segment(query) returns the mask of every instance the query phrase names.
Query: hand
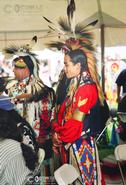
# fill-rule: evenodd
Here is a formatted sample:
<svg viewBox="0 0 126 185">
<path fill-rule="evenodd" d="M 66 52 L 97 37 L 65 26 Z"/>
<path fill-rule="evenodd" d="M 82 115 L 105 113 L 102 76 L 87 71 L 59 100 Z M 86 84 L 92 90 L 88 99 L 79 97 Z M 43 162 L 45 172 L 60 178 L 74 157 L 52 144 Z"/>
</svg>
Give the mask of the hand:
<svg viewBox="0 0 126 185">
<path fill-rule="evenodd" d="M 52 139 L 53 141 L 53 145 L 56 147 L 60 147 L 62 143 L 62 140 L 61 142 L 58 134 L 58 133 L 55 132 L 53 135 Z"/>
<path fill-rule="evenodd" d="M 52 148 L 55 154 L 58 155 L 59 155 L 59 148 L 54 146 L 53 144 Z"/>
<path fill-rule="evenodd" d="M 61 147 L 62 141 L 61 142 L 58 135 L 59 134 L 55 132 L 53 135 L 52 139 L 53 141 L 53 147 L 52 147 L 55 154 L 59 154 L 59 148 Z"/>
</svg>

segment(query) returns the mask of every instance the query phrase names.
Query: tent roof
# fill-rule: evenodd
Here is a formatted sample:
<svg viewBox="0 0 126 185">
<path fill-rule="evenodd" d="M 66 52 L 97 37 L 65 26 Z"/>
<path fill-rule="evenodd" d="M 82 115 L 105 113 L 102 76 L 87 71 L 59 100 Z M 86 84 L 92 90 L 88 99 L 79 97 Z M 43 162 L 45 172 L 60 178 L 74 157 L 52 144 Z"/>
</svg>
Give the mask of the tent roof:
<svg viewBox="0 0 126 185">
<path fill-rule="evenodd" d="M 48 27 L 47 23 L 42 16 L 45 16 L 55 23 L 60 16 L 66 16 L 66 11 L 68 0 L 24 0 L 26 1 L 18 0 L 6 0 L 4 1 L 0 1 L 0 20 L 1 24 L 0 29 L 0 48 L 3 48 L 11 44 L 21 44 L 30 42 L 30 40 L 34 35 L 38 35 L 38 46 L 40 49 L 44 47 L 44 43 L 54 39 L 56 37 L 47 35 Z M 76 6 L 76 13 L 75 11 L 76 22 L 83 21 L 86 23 L 88 23 L 94 20 L 98 19 L 99 21 L 95 28 L 94 27 L 94 32 L 96 36 L 96 43 L 99 44 L 100 42 L 99 29 L 103 24 L 105 28 L 105 37 L 106 45 L 126 45 L 126 15 L 125 11 L 126 7 L 126 0 L 75 0 Z"/>
</svg>

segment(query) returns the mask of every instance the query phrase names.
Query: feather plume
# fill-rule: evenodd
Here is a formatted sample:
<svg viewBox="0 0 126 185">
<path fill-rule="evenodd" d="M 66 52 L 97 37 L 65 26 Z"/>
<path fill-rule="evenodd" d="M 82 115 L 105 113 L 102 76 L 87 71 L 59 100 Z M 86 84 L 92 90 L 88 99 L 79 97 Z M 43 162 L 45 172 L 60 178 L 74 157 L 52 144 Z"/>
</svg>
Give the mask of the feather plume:
<svg viewBox="0 0 126 185">
<path fill-rule="evenodd" d="M 62 17 L 60 17 L 58 21 L 58 23 L 61 29 L 66 32 L 71 32 L 71 29 L 70 24 L 69 24 L 67 19 Z"/>
<path fill-rule="evenodd" d="M 49 23 L 54 24 L 54 23 L 44 16 L 42 17 Z"/>
<path fill-rule="evenodd" d="M 43 88 L 44 86 L 45 88 L 45 86 L 41 80 L 40 78 L 34 78 L 33 80 L 32 93 L 33 95 L 37 96 L 39 93 Z"/>
<path fill-rule="evenodd" d="M 79 44 L 80 45 L 82 46 L 81 47 L 85 47 L 85 49 L 92 50 L 93 52 L 94 48 L 92 45 L 93 36 L 91 32 L 90 32 L 86 29 L 84 28 L 88 26 L 86 26 L 80 23 L 79 23 L 75 26 L 75 30 L 76 38 L 74 38 L 73 33 L 72 33 L 69 25 L 67 19 L 63 18 L 60 18 L 59 21 L 60 29 L 62 29 L 64 33 L 65 32 L 68 39 L 67 40 L 69 40 L 71 38 L 73 38 L 73 41 L 66 44 L 64 40 L 64 42 L 52 42 L 47 44 L 48 47 L 53 48 L 57 48 L 58 50 L 62 49 L 63 46 L 64 48 L 65 43 L 69 49 L 70 47 L 75 49 L 75 48 L 79 47 L 81 46 L 79 46 L 78 47 L 78 42 L 75 42 L 76 39 L 79 40 Z"/>
<path fill-rule="evenodd" d="M 78 31 L 77 30 L 81 31 L 81 29 L 84 33 L 84 31 L 87 32 L 91 30 L 92 30 L 93 27 L 97 24 L 98 20 L 96 20 L 87 24 L 84 24 L 84 21 L 80 22 L 79 23 L 75 25 L 75 29 L 77 33 Z"/>
<path fill-rule="evenodd" d="M 36 44 L 37 40 L 37 36 L 35 36 L 32 38 L 32 42 L 33 40 Z"/>
<path fill-rule="evenodd" d="M 28 44 L 19 46 L 15 45 L 10 45 L 10 46 L 3 49 L 3 52 L 6 56 L 7 54 L 11 56 L 10 57 L 13 55 L 19 55 L 19 52 L 21 54 L 22 52 L 22 56 L 24 54 L 30 54 L 35 56 L 35 54 L 32 54 L 31 49 L 32 51 L 32 49 L 35 44 L 36 42 L 37 44 L 37 36 L 35 36 L 30 40 L 32 41 Z"/>
<path fill-rule="evenodd" d="M 86 27 L 91 26 L 95 26 L 97 24 L 98 20 L 98 19 L 88 24 Z"/>
<path fill-rule="evenodd" d="M 33 48 L 36 44 L 38 39 L 36 35 L 31 39 L 31 40 L 29 44 L 25 45 L 29 48 L 29 51 L 33 49 Z"/>
<path fill-rule="evenodd" d="M 51 26 L 47 26 L 50 28 L 50 32 L 49 30 L 48 35 L 51 34 L 52 36 L 52 33 L 56 35 L 56 37 L 57 35 L 59 39 L 61 35 L 63 35 L 63 33 L 61 33 L 61 31 L 56 28 L 56 29 Z"/>
<path fill-rule="evenodd" d="M 13 45 L 9 47 L 7 47 L 2 51 L 5 53 L 7 53 L 11 55 L 12 53 L 12 55 L 16 53 L 16 51 L 17 53 L 19 49 L 20 48 L 14 45 Z"/>
<path fill-rule="evenodd" d="M 94 26 L 97 24 L 98 20 L 93 21 L 88 24 L 84 24 L 84 22 L 80 22 L 75 25 L 73 23 L 74 13 L 76 9 L 75 3 L 74 0 L 70 0 L 69 2 L 70 2 L 67 7 L 67 16 L 66 18 L 62 17 L 59 18 L 58 23 L 59 26 L 58 27 L 54 25 L 54 23 L 48 19 L 44 17 L 44 18 L 47 22 L 51 24 L 51 26 L 49 26 L 49 28 L 61 34 L 62 41 L 58 42 L 53 42 L 46 44 L 47 46 L 52 48 L 56 48 L 59 50 L 63 48 L 64 49 L 65 47 L 69 49 L 75 49 L 80 48 L 87 51 L 94 51 L 93 42 L 93 35 L 89 28 Z"/>
<path fill-rule="evenodd" d="M 70 4 L 68 4 L 67 11 L 68 20 L 70 27 L 71 25 L 71 20 L 72 22 L 74 12 L 76 9 L 74 0 L 70 0 Z"/>
<path fill-rule="evenodd" d="M 43 15 L 43 17 L 47 22 L 51 24 L 51 27 L 49 24 L 48 26 L 50 29 L 58 33 L 59 34 L 65 35 L 65 33 L 58 27 L 51 21 L 45 17 Z"/>
<path fill-rule="evenodd" d="M 55 29 L 48 25 L 48 26 L 51 30 L 56 31 Z"/>
<path fill-rule="evenodd" d="M 64 44 L 63 42 L 52 42 L 47 44 L 46 43 L 47 47 L 52 48 L 58 48 L 56 49 L 61 50 Z"/>
<path fill-rule="evenodd" d="M 25 52 L 29 50 L 28 46 L 24 45 L 20 46 L 21 47 L 14 45 L 12 45 L 3 49 L 3 53 L 5 56 L 6 61 L 8 59 L 9 59 L 15 55 L 19 55 L 19 53 L 24 53 L 25 50 Z"/>
</svg>

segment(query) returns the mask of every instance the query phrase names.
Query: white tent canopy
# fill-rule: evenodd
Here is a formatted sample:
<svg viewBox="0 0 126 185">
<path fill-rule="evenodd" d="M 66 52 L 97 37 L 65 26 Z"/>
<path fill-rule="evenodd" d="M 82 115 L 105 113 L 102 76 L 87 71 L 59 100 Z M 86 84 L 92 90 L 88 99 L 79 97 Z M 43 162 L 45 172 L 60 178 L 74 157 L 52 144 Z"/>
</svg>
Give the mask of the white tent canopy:
<svg viewBox="0 0 126 185">
<path fill-rule="evenodd" d="M 35 35 L 38 35 L 38 40 L 37 49 L 41 49 L 45 47 L 44 44 L 45 43 L 55 39 L 56 37 L 52 35 L 47 35 L 48 27 L 47 23 L 42 16 L 44 16 L 56 23 L 58 18 L 61 16 L 66 16 L 66 11 L 67 5 L 69 0 L 24 0 L 26 1 L 18 0 L 0 0 L 0 24 L 1 22 L 0 31 L 0 49 L 12 44 L 16 44 L 21 45 L 19 44 L 29 43 L 31 38 Z M 83 21 L 87 23 L 97 19 L 99 20 L 96 26 L 93 30 L 94 31 L 96 40 L 95 41 L 97 45 L 101 44 L 100 37 L 101 39 L 100 28 L 101 28 L 102 32 L 104 28 L 104 31 L 105 45 L 109 46 L 120 45 L 126 45 L 126 0 L 75 0 L 76 6 L 76 11 L 75 16 L 76 22 Z"/>
</svg>

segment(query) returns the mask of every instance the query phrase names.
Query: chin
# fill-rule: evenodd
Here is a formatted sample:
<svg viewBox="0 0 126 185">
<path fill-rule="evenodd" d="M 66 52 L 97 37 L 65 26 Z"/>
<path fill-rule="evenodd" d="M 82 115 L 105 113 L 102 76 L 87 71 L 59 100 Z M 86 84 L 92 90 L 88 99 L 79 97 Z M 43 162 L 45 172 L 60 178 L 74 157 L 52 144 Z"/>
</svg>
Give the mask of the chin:
<svg viewBox="0 0 126 185">
<path fill-rule="evenodd" d="M 66 74 L 66 76 L 69 80 L 71 77 L 71 75 Z"/>
<path fill-rule="evenodd" d="M 69 80 L 71 77 L 67 76 L 66 76 Z"/>
<path fill-rule="evenodd" d="M 76 76 L 68 75 L 66 73 L 66 77 L 69 79 L 71 79 L 75 77 Z"/>
</svg>

